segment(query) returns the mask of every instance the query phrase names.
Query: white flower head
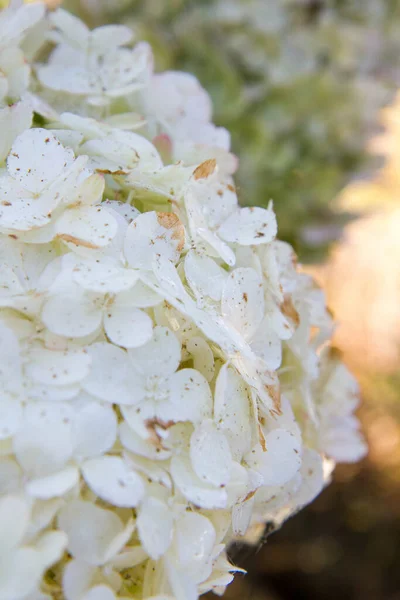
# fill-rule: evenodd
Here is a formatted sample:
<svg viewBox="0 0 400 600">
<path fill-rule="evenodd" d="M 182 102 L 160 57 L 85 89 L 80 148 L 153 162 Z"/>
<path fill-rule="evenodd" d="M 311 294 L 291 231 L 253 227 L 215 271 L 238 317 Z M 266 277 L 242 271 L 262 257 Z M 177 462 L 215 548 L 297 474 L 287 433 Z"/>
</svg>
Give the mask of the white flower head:
<svg viewBox="0 0 400 600">
<path fill-rule="evenodd" d="M 357 404 L 354 380 L 327 346 L 332 326 L 323 296 L 310 279 L 296 270 L 290 247 L 276 240 L 277 224 L 273 208 L 239 207 L 232 174 L 238 163 L 229 150 L 229 133 L 212 124 L 210 99 L 193 75 L 179 73 L 154 74 L 148 45 L 130 47 L 133 32 L 125 26 L 107 26 L 92 30 L 62 9 L 45 16 L 42 5 L 30 4 L 1 14 L 0 27 L 15 56 L 8 64 L 6 89 L 0 76 L 0 97 L 19 96 L 29 83 L 20 67 L 20 42 L 28 28 L 41 20 L 54 47 L 46 64 L 36 65 L 38 80 L 21 102 L 1 109 L 0 180 L 0 598 L 6 600 L 38 600 L 64 596 L 68 600 L 111 600 L 137 598 L 156 600 L 194 600 L 211 589 L 221 595 L 237 569 L 228 562 L 225 551 L 235 537 L 245 535 L 267 519 L 279 523 L 313 499 L 327 483 L 335 460 L 357 460 L 366 451 L 353 413 Z M 1 38 L 0 68 L 8 50 Z"/>
</svg>

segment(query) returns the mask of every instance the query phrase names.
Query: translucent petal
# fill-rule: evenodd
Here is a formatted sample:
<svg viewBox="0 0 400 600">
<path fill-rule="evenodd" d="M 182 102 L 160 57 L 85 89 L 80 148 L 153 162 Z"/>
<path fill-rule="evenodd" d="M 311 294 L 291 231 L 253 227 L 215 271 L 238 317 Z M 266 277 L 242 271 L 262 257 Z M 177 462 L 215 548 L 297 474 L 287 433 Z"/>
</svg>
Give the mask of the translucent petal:
<svg viewBox="0 0 400 600">
<path fill-rule="evenodd" d="M 72 489 L 79 482 L 79 472 L 77 468 L 70 466 L 55 474 L 42 478 L 33 480 L 28 483 L 26 487 L 27 493 L 32 497 L 44 500 L 64 495 L 68 491 Z"/>
<path fill-rule="evenodd" d="M 101 508 L 89 502 L 78 500 L 73 500 L 59 513 L 58 520 L 59 528 L 68 534 L 68 550 L 76 559 L 84 561 L 90 565 L 100 565 L 109 559 L 111 547 L 115 547 L 115 541 L 124 533 L 124 524 L 115 512 Z M 116 553 L 125 544 L 124 540 L 120 547 L 116 549 Z"/>
<path fill-rule="evenodd" d="M 200 337 L 191 337 L 186 344 L 186 350 L 189 352 L 193 359 L 193 367 L 200 372 L 209 383 L 213 378 L 215 370 L 214 365 L 214 356 L 210 347 L 204 339 Z"/>
<path fill-rule="evenodd" d="M 294 496 L 293 502 L 297 508 L 298 508 L 310 503 L 323 489 L 324 485 L 323 461 L 320 455 L 312 449 L 304 448 L 303 452 L 301 469 L 302 481 L 299 489 Z"/>
<path fill-rule="evenodd" d="M 116 260 L 109 257 L 105 257 L 100 260 L 83 260 L 77 263 L 73 270 L 73 279 L 78 285 L 84 289 L 99 293 L 111 293 L 115 294 L 131 288 L 136 282 L 138 278 L 138 274 L 134 271 L 130 269 L 123 268 Z"/>
<path fill-rule="evenodd" d="M 92 49 L 98 52 L 106 53 L 110 47 L 128 44 L 133 39 L 133 31 L 128 27 L 121 25 L 108 25 L 104 26 L 98 27 L 91 32 L 90 37 L 90 45 Z"/>
<path fill-rule="evenodd" d="M 160 410 L 160 417 L 167 420 L 180 421 L 190 421 L 194 423 L 198 423 L 203 419 L 211 416 L 212 404 L 212 397 L 209 385 L 203 375 L 194 369 L 183 369 L 175 373 L 170 377 L 169 384 L 170 392 L 168 404 L 165 408 L 165 414 Z"/>
<path fill-rule="evenodd" d="M 103 205 L 115 211 L 124 218 L 127 224 L 129 224 L 135 219 L 139 216 L 140 212 L 136 208 L 130 204 L 126 202 L 122 202 L 114 200 L 104 200 Z"/>
<path fill-rule="evenodd" d="M 156 306 L 162 302 L 163 298 L 144 283 L 139 280 L 132 288 L 118 295 L 118 305 L 140 308 L 148 308 Z"/>
<path fill-rule="evenodd" d="M 283 429 L 275 429 L 266 435 L 265 439 L 267 451 L 263 452 L 260 447 L 246 455 L 246 461 L 249 466 L 262 474 L 265 486 L 282 486 L 295 476 L 301 466 L 301 442 L 290 432 Z"/>
<path fill-rule="evenodd" d="M 31 351 L 28 362 L 25 367 L 26 374 L 34 380 L 40 383 L 59 386 L 70 385 L 78 382 L 85 378 L 89 371 L 91 360 L 86 351 L 63 352 L 59 352 L 42 348 L 38 348 Z"/>
<path fill-rule="evenodd" d="M 61 336 L 80 338 L 87 336 L 99 329 L 102 319 L 102 313 L 101 308 L 97 306 L 91 297 L 82 294 L 74 296 L 60 294 L 49 297 L 44 303 L 42 313 L 42 320 L 51 332 Z"/>
<path fill-rule="evenodd" d="M 174 600 L 198 600 L 198 592 L 196 584 L 188 574 L 175 563 L 166 558 L 165 561 L 168 580 L 174 595 Z M 155 599 L 158 600 L 158 596 L 155 596 Z M 164 596 L 160 598 L 164 600 Z"/>
<path fill-rule="evenodd" d="M 15 138 L 24 131 L 30 128 L 33 114 L 27 102 L 19 102 L 18 103 L 5 107 L 0 110 L 0 126 L 2 133 L 0 144 L 0 162 L 3 163 L 9 152 Z"/>
<path fill-rule="evenodd" d="M 176 522 L 176 530 L 173 548 L 177 556 L 179 566 L 197 583 L 203 581 L 208 575 L 207 571 L 211 568 L 210 560 L 216 539 L 215 529 L 209 519 L 202 515 L 188 512 Z"/>
<path fill-rule="evenodd" d="M 5 229 L 12 229 L 22 232 L 28 232 L 33 229 L 45 226 L 50 222 L 51 214 L 61 200 L 61 198 L 56 198 L 54 194 L 45 193 L 36 198 L 32 197 L 31 193 L 23 189 L 20 184 L 10 177 L 5 176 L 0 178 L 0 196 L 1 200 L 0 219 L 0 226 Z"/>
<path fill-rule="evenodd" d="M 122 422 L 119 427 L 119 435 L 122 445 L 131 452 L 152 460 L 164 460 L 170 457 L 170 451 L 166 450 L 139 436 L 134 430 L 130 428 L 127 422 Z"/>
<path fill-rule="evenodd" d="M 65 533 L 60 531 L 48 531 L 41 536 L 36 545 L 37 549 L 40 553 L 43 568 L 46 569 L 59 560 L 62 556 L 67 546 L 67 537 Z"/>
<path fill-rule="evenodd" d="M 102 456 L 104 457 L 91 459 L 85 462 L 82 467 L 82 474 L 90 488 L 100 497 L 115 506 L 126 507 L 133 507 L 137 506 L 144 494 L 144 485 L 141 477 L 120 458 L 115 456 Z"/>
<path fill-rule="evenodd" d="M 199 425 L 192 434 L 190 445 L 190 456 L 193 468 L 197 476 L 204 482 L 217 486 L 225 486 L 229 481 L 232 464 L 232 457 L 227 439 L 223 433 L 217 430 L 212 420 L 210 418 Z"/>
<path fill-rule="evenodd" d="M 0 548 L 2 556 L 16 547 L 21 542 L 29 523 L 30 513 L 30 502 L 22 496 L 16 495 L 9 495 L 0 498 Z"/>
<path fill-rule="evenodd" d="M 130 267 L 151 270 L 152 268 L 153 260 L 156 255 L 162 255 L 165 259 L 176 263 L 180 255 L 180 251 L 182 242 L 179 236 L 180 230 L 179 220 L 171 212 L 169 220 L 163 217 L 166 213 L 147 212 L 140 215 L 129 225 L 126 234 L 124 245 L 124 253 Z M 166 225 L 170 222 L 172 226 L 168 228 Z"/>
<path fill-rule="evenodd" d="M 251 339 L 251 348 L 257 356 L 261 357 L 269 370 L 274 371 L 281 367 L 282 357 L 282 342 L 274 330 L 268 318 L 264 318 L 258 329 Z"/>
<path fill-rule="evenodd" d="M 245 207 L 239 209 L 231 215 L 223 222 L 218 231 L 221 238 L 228 242 L 235 243 L 242 245 L 255 245 L 268 243 L 272 241 L 277 233 L 277 226 L 275 214 L 272 210 L 258 207 Z"/>
<path fill-rule="evenodd" d="M 90 33 L 88 28 L 82 21 L 65 10 L 59 9 L 50 14 L 50 20 L 61 36 L 61 40 L 72 46 L 73 48 L 86 49 L 89 42 Z"/>
<path fill-rule="evenodd" d="M 177 338 L 171 330 L 165 327 L 155 326 L 152 339 L 139 348 L 129 350 L 128 354 L 136 371 L 146 376 L 156 375 L 161 377 L 165 377 L 174 373 L 180 364 L 181 358 L 181 346 Z"/>
<path fill-rule="evenodd" d="M 108 338 L 115 344 L 127 348 L 136 348 L 141 347 L 151 339 L 153 334 L 153 323 L 150 317 L 143 311 L 134 307 L 121 306 L 118 302 L 118 297 L 115 301 L 107 310 L 104 317 L 104 327 Z"/>
<path fill-rule="evenodd" d="M 245 383 L 237 371 L 228 365 L 224 365 L 219 372 L 216 383 L 214 401 L 214 419 L 218 426 L 225 434 L 229 441 L 234 460 L 240 460 L 242 457 L 250 448 L 252 436 L 252 430 L 251 425 L 252 421 L 248 389 Z"/>
<path fill-rule="evenodd" d="M 21 384 L 21 363 L 18 338 L 11 329 L 6 326 L 1 320 L 0 323 L 0 381 L 3 390 L 7 390 L 11 392 L 16 392 L 20 390 Z"/>
<path fill-rule="evenodd" d="M 58 237 L 64 241 L 76 246 L 93 249 L 105 247 L 112 241 L 117 232 L 117 223 L 112 214 L 105 209 L 99 206 L 82 206 L 80 207 L 67 209 L 56 222 L 55 229 Z"/>
<path fill-rule="evenodd" d="M 78 403 L 75 414 L 72 426 L 72 433 L 74 445 L 74 457 L 79 460 L 98 456 L 106 452 L 112 448 L 115 442 L 117 435 L 117 418 L 113 408 L 109 405 L 105 405 L 93 399 L 88 399 Z"/>
<path fill-rule="evenodd" d="M 27 130 L 16 139 L 13 145 L 7 161 L 7 167 L 9 174 L 27 190 L 35 194 L 40 193 L 46 186 L 60 175 L 71 164 L 74 159 L 74 155 L 72 150 L 68 148 L 64 148 L 56 137 L 47 130 L 38 128 Z"/>
<path fill-rule="evenodd" d="M 181 492 L 188 500 L 196 505 L 206 509 L 221 509 L 226 508 L 227 502 L 227 494 L 225 490 L 221 488 L 214 488 L 203 483 L 195 474 L 192 469 L 188 458 L 181 456 L 172 457 L 170 470 L 175 484 Z"/>
<path fill-rule="evenodd" d="M 0 562 L 0 598 L 18 600 L 24 598 L 31 592 L 33 592 L 38 585 L 45 569 L 40 554 L 36 549 L 28 547 L 23 547 L 3 556 Z"/>
<path fill-rule="evenodd" d="M 13 443 L 14 452 L 19 463 L 28 475 L 32 477 L 42 477 L 55 472 L 62 468 L 72 455 L 73 446 L 71 432 L 72 410 L 70 406 L 62 403 L 38 402 L 25 407 L 24 419 L 22 425 L 14 436 Z"/>
<path fill-rule="evenodd" d="M 116 597 L 112 589 L 108 586 L 101 584 L 102 585 L 97 585 L 91 588 L 82 598 L 82 600 L 116 600 Z"/>
<path fill-rule="evenodd" d="M 4 393 L 3 392 L 0 402 L 0 439 L 6 439 L 15 434 L 18 430 L 22 421 L 22 407 L 21 402 L 17 399 Z"/>
<path fill-rule="evenodd" d="M 235 265 L 236 259 L 234 251 L 224 242 L 220 238 L 217 234 L 203 227 L 197 229 L 198 235 L 213 248 L 219 257 L 224 261 L 231 267 Z"/>
<path fill-rule="evenodd" d="M 170 299 L 176 299 L 175 305 L 177 302 L 179 309 L 184 306 L 183 301 L 186 299 L 190 299 L 182 283 L 175 265 L 165 256 L 161 255 L 155 257 L 153 264 L 153 271 L 158 281 L 159 285 L 155 288 L 158 293 L 170 301 Z M 150 285 L 151 285 L 150 281 L 148 277 L 143 277 L 143 280 Z"/>
<path fill-rule="evenodd" d="M 251 268 L 236 268 L 229 276 L 223 291 L 221 308 L 223 316 L 248 340 L 255 334 L 264 316 L 264 295 L 262 281 L 257 272 Z"/>
<path fill-rule="evenodd" d="M 99 342 L 88 347 L 88 351 L 92 359 L 92 364 L 90 373 L 82 385 L 86 391 L 96 397 L 111 403 L 120 404 L 136 404 L 141 401 L 144 396 L 144 389 L 139 377 L 134 378 L 134 373 L 132 373 L 127 353 L 123 350 L 111 344 L 104 342 Z"/>
<path fill-rule="evenodd" d="M 144 501 L 139 510 L 137 521 L 137 525 L 140 539 L 144 548 L 151 558 L 157 560 L 165 553 L 172 541 L 173 525 L 173 519 L 171 511 L 165 503 L 155 497 L 150 497 Z"/>
<path fill-rule="evenodd" d="M 96 572 L 96 568 L 94 566 L 90 565 L 85 562 L 74 559 L 68 562 L 64 568 L 63 575 L 62 584 L 65 600 L 75 600 L 82 597 L 85 592 L 89 589 Z"/>
<path fill-rule="evenodd" d="M 196 293 L 198 295 L 202 297 L 207 296 L 216 301 L 221 300 L 222 292 L 228 274 L 212 259 L 206 256 L 198 254 L 194 251 L 190 250 L 185 259 L 185 274 L 189 284 Z"/>
<path fill-rule="evenodd" d="M 22 475 L 22 470 L 19 466 L 17 462 L 13 459 L 9 457 L 0 457 L 0 488 L 3 494 L 7 494 L 16 492 L 20 488 Z"/>
</svg>

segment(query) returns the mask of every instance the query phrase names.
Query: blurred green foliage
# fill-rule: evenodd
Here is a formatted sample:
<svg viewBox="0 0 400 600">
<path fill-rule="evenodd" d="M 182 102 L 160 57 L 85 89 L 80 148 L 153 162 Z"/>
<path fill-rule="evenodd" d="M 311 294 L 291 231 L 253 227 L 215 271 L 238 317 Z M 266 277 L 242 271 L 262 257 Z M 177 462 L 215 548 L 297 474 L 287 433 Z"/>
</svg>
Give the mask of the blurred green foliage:
<svg viewBox="0 0 400 600">
<path fill-rule="evenodd" d="M 211 95 L 215 106 L 215 122 L 231 131 L 233 149 L 241 160 L 237 179 L 241 203 L 264 205 L 272 198 L 277 212 L 281 237 L 291 242 L 303 258 L 317 258 L 328 242 L 337 234 L 344 215 L 335 215 L 331 208 L 332 200 L 353 174 L 359 172 L 365 165 L 365 142 L 377 123 L 377 109 L 388 101 L 400 77 L 400 3 L 396 0 L 196 0 L 117 0 L 113 2 L 81 0 L 86 6 L 86 18 L 93 25 L 118 20 L 132 25 L 139 39 L 147 39 L 154 49 L 157 70 L 178 69 L 193 72 Z"/>
</svg>

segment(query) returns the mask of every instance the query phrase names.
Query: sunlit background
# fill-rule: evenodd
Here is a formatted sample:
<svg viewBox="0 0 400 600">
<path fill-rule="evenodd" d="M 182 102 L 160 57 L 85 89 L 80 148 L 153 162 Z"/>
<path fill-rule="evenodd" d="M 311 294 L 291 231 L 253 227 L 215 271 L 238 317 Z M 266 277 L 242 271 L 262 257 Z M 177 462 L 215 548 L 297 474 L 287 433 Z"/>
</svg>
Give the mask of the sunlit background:
<svg viewBox="0 0 400 600">
<path fill-rule="evenodd" d="M 265 536 L 265 543 L 249 548 L 242 545 L 232 548 L 232 559 L 248 570 L 247 577 L 237 576 L 226 598 L 249 600 L 400 600 L 400 95 L 395 96 L 400 84 L 400 0 L 67 0 L 63 3 L 93 26 L 109 22 L 123 22 L 133 27 L 137 38 L 151 41 L 159 69 L 181 69 L 195 73 L 214 100 L 216 123 L 231 130 L 233 150 L 240 158 L 238 181 L 241 203 L 266 205 L 272 197 L 279 220 L 280 237 L 292 242 L 302 262 L 326 290 L 328 301 L 339 323 L 334 341 L 360 381 L 363 404 L 359 412 L 370 447 L 369 456 L 362 464 L 338 467 L 333 483 L 310 507 L 284 525 L 280 532 Z M 48 0 L 52 7 L 61 2 Z"/>
</svg>

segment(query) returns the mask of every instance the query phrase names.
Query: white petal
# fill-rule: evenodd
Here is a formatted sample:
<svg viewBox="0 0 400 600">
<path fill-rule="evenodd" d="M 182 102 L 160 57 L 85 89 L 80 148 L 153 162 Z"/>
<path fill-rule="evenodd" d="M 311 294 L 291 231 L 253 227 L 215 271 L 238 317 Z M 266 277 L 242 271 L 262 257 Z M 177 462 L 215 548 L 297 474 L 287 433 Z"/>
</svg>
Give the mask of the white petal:
<svg viewBox="0 0 400 600">
<path fill-rule="evenodd" d="M 252 420 L 250 408 L 249 393 L 245 383 L 236 370 L 231 367 L 224 365 L 219 372 L 215 387 L 214 416 L 215 421 L 228 438 L 233 456 L 235 460 L 240 460 L 242 457 L 250 448 L 252 436 L 252 430 L 251 426 Z"/>
<path fill-rule="evenodd" d="M 169 228 L 163 225 L 168 225 L 168 220 L 162 216 L 167 213 L 148 212 L 140 215 L 128 226 L 124 244 L 124 253 L 130 267 L 151 270 L 154 257 L 157 255 L 161 255 L 166 259 L 176 263 L 179 258 L 182 245 L 182 241 L 179 236 L 181 226 L 176 216 L 172 213 L 170 214 L 172 226 Z"/>
<path fill-rule="evenodd" d="M 68 562 L 64 568 L 63 575 L 62 584 L 65 600 L 75 600 L 82 597 L 85 592 L 89 589 L 96 572 L 96 568 L 84 562 L 73 559 Z"/>
<path fill-rule="evenodd" d="M 0 110 L 0 125 L 2 133 L 0 144 L 0 162 L 3 163 L 7 156 L 14 140 L 17 135 L 30 128 L 32 121 L 32 111 L 27 102 L 18 102 L 18 103 L 5 107 Z"/>
<path fill-rule="evenodd" d="M 0 402 L 0 440 L 8 438 L 17 432 L 22 422 L 22 409 L 21 402 L 17 399 L 3 393 Z"/>
<path fill-rule="evenodd" d="M 3 229 L 21 232 L 28 232 L 33 229 L 42 227 L 49 224 L 52 212 L 56 207 L 59 202 L 53 195 L 45 194 L 36 198 L 32 197 L 30 193 L 21 188 L 17 182 L 9 177 L 0 177 L 0 225 Z"/>
<path fill-rule="evenodd" d="M 265 439 L 267 451 L 263 452 L 260 447 L 255 451 L 250 452 L 246 457 L 246 461 L 249 466 L 260 472 L 263 477 L 265 486 L 279 486 L 283 485 L 293 478 L 299 470 L 301 466 L 301 442 L 290 432 L 283 429 L 275 429 L 266 435 Z"/>
<path fill-rule="evenodd" d="M 209 385 L 203 375 L 194 369 L 183 369 L 173 374 L 169 379 L 170 395 L 168 405 L 165 409 L 165 414 L 160 413 L 160 417 L 166 420 L 183 421 L 190 421 L 194 423 L 198 423 L 203 419 L 211 416 L 212 404 L 212 397 Z"/>
<path fill-rule="evenodd" d="M 231 267 L 235 265 L 236 259 L 234 251 L 224 242 L 220 238 L 217 234 L 213 232 L 208 229 L 202 227 L 197 230 L 198 235 L 213 248 L 217 255 Z"/>
<path fill-rule="evenodd" d="M 20 487 L 22 475 L 22 470 L 14 459 L 7 457 L 2 457 L 0 460 L 0 488 L 3 494 L 7 494 L 16 492 Z"/>
<path fill-rule="evenodd" d="M 89 399 L 77 406 L 72 428 L 72 433 L 74 444 L 74 456 L 79 460 L 98 456 L 106 452 L 112 448 L 115 442 L 117 435 L 117 418 L 113 408 L 109 405 L 104 405 L 97 401 Z"/>
<path fill-rule="evenodd" d="M 179 365 L 181 360 L 181 347 L 177 338 L 171 330 L 165 327 L 155 326 L 152 339 L 139 348 L 129 350 L 128 354 L 136 371 L 146 376 L 154 375 L 163 376 L 167 376 L 175 372 Z"/>
<path fill-rule="evenodd" d="M 38 479 L 35 479 L 29 482 L 26 487 L 26 492 L 32 497 L 44 500 L 64 495 L 68 491 L 72 489 L 79 482 L 79 470 L 75 467 L 71 466 L 53 475 Z"/>
<path fill-rule="evenodd" d="M 196 583 L 193 580 L 186 572 L 175 563 L 166 557 L 165 562 L 168 581 L 174 595 L 174 600 L 198 600 L 198 591 Z M 159 600 L 159 596 L 155 596 L 155 598 L 152 597 L 148 600 Z M 161 596 L 161 600 L 164 600 L 164 596 Z M 170 600 L 170 597 L 166 597 L 166 600 Z"/>
<path fill-rule="evenodd" d="M 183 299 L 190 299 L 182 283 L 175 265 L 164 255 L 157 255 L 153 262 L 153 270 L 158 282 L 157 288 L 153 285 L 157 292 L 168 300 L 170 300 L 169 295 L 172 299 L 176 299 L 179 307 L 183 306 Z M 148 285 L 152 285 L 150 279 L 144 276 L 143 279 Z"/>
<path fill-rule="evenodd" d="M 238 268 L 230 273 L 223 291 L 221 308 L 223 316 L 247 339 L 251 338 L 256 332 L 264 316 L 264 299 L 262 281 L 257 272 L 251 268 Z"/>
<path fill-rule="evenodd" d="M 208 382 L 212 381 L 215 372 L 214 363 L 214 356 L 210 347 L 204 339 L 200 337 L 191 337 L 186 344 L 186 349 L 193 358 L 193 367 L 197 370 L 205 377 Z"/>
<path fill-rule="evenodd" d="M 85 49 L 87 48 L 89 41 L 90 33 L 88 28 L 82 21 L 65 10 L 59 9 L 49 14 L 51 15 L 49 17 L 51 22 L 55 27 L 57 31 L 62 35 L 61 39 L 74 48 Z M 58 37 L 56 41 L 60 41 Z"/>
<path fill-rule="evenodd" d="M 198 477 L 205 482 L 217 486 L 225 486 L 229 481 L 232 462 L 232 457 L 227 439 L 224 434 L 217 430 L 211 419 L 205 421 L 195 429 L 192 435 L 190 445 L 190 455 L 193 468 Z"/>
<path fill-rule="evenodd" d="M 89 371 L 91 360 L 89 355 L 85 351 L 65 352 L 59 352 L 42 348 L 37 348 L 31 352 L 29 361 L 25 367 L 26 374 L 36 381 L 43 384 L 60 386 L 69 385 L 80 381 L 85 378 Z"/>
<path fill-rule="evenodd" d="M 132 205 L 127 203 L 114 200 L 104 200 L 103 205 L 115 211 L 123 217 L 127 224 L 129 224 L 135 219 L 139 216 L 140 212 Z"/>
<path fill-rule="evenodd" d="M 70 165 L 74 159 L 74 155 L 71 149 L 65 149 L 56 137 L 47 130 L 38 128 L 34 128 L 26 131 L 17 138 L 12 147 L 7 163 L 7 167 L 10 175 L 16 179 L 23 187 L 31 192 L 36 194 L 40 192 L 51 182 L 64 172 L 63 171 Z"/>
<path fill-rule="evenodd" d="M 73 246 L 81 246 L 85 248 L 95 249 L 107 246 L 112 240 L 117 232 L 117 223 L 112 214 L 106 209 L 99 206 L 82 206 L 80 207 L 67 209 L 56 222 L 55 226 L 55 230 L 59 238 L 69 243 Z"/>
<path fill-rule="evenodd" d="M 206 256 L 198 254 L 191 249 L 185 258 L 185 274 L 189 284 L 197 294 L 203 297 L 208 296 L 214 300 L 219 301 L 222 295 L 222 291 L 228 274 L 213 260 Z"/>
<path fill-rule="evenodd" d="M 91 48 L 98 52 L 103 53 L 114 46 L 118 46 L 127 44 L 133 39 L 133 31 L 128 27 L 121 25 L 105 25 L 107 26 L 98 27 L 91 32 L 90 37 L 90 42 Z"/>
<path fill-rule="evenodd" d="M 115 595 L 112 589 L 108 586 L 101 584 L 102 585 L 97 585 L 91 588 L 82 598 L 82 600 L 117 600 Z"/>
<path fill-rule="evenodd" d="M 137 471 L 140 472 L 149 483 L 159 484 L 168 490 L 172 490 L 172 484 L 170 476 L 166 469 L 162 467 L 153 460 L 142 457 L 134 454 L 126 453 L 125 456 L 126 461 Z"/>
<path fill-rule="evenodd" d="M 173 522 L 172 513 L 164 502 L 154 497 L 149 497 L 142 505 L 139 510 L 137 521 L 139 536 L 144 548 L 151 558 L 158 560 L 167 550 L 172 540 L 173 526 Z"/>
<path fill-rule="evenodd" d="M 297 507 L 301 507 L 309 503 L 320 493 L 324 486 L 323 460 L 319 454 L 313 450 L 305 448 L 303 452 L 301 471 L 302 481 L 300 488 L 295 494 L 294 501 Z"/>
<path fill-rule="evenodd" d="M 13 392 L 19 391 L 21 386 L 21 363 L 18 338 L 11 329 L 7 327 L 1 320 L 0 323 L 0 381 L 3 389 Z"/>
<path fill-rule="evenodd" d="M 42 564 L 42 560 L 40 554 L 36 549 L 28 547 L 24 547 L 4 556 L 0 562 L 0 598 L 7 600 L 21 600 L 36 589 L 46 567 Z"/>
<path fill-rule="evenodd" d="M 282 358 L 282 341 L 275 332 L 268 318 L 264 318 L 264 319 L 256 332 L 253 336 L 251 342 L 251 348 L 255 354 L 263 359 L 268 369 L 276 371 L 281 366 Z"/>
<path fill-rule="evenodd" d="M 211 557 L 216 539 L 215 529 L 209 519 L 202 515 L 188 512 L 183 517 L 179 519 L 176 525 L 176 530 L 174 544 L 174 548 L 180 565 L 198 584 L 202 579 L 203 571 Z"/>
<path fill-rule="evenodd" d="M 132 288 L 118 295 L 118 304 L 138 308 L 144 308 L 153 307 L 159 304 L 163 301 L 163 298 L 155 292 L 142 281 L 138 281 Z"/>
<path fill-rule="evenodd" d="M 188 500 L 196 505 L 206 509 L 219 509 L 226 508 L 227 504 L 227 494 L 225 490 L 221 488 L 215 488 L 205 485 L 201 480 L 197 478 L 192 469 L 189 460 L 185 457 L 177 456 L 172 458 L 170 470 L 175 484 L 181 492 Z"/>
<path fill-rule="evenodd" d="M 133 270 L 124 268 L 115 260 L 109 257 L 105 257 L 100 260 L 83 260 L 77 263 L 73 270 L 73 278 L 76 283 L 84 289 L 99 293 L 111 293 L 115 294 L 132 287 L 138 279 L 138 274 Z"/>
<path fill-rule="evenodd" d="M 90 488 L 100 497 L 115 506 L 126 507 L 133 507 L 137 506 L 144 494 L 144 485 L 142 479 L 136 472 L 129 468 L 121 458 L 113 456 L 102 456 L 104 457 L 91 459 L 85 462 L 82 467 L 82 474 Z"/>
<path fill-rule="evenodd" d="M 219 235 L 226 241 L 243 245 L 255 245 L 268 243 L 272 241 L 277 233 L 277 226 L 275 214 L 271 209 L 265 209 L 257 207 L 247 207 L 241 208 L 226 219 L 220 227 L 218 231 Z"/>
<path fill-rule="evenodd" d="M 15 495 L 3 496 L 0 500 L 0 548 L 2 556 L 9 552 L 21 542 L 29 523 L 30 513 L 30 504 L 28 500 L 21 496 Z"/>
<path fill-rule="evenodd" d="M 58 519 L 59 528 L 68 535 L 68 551 L 77 559 L 82 560 L 91 565 L 101 565 L 110 558 L 111 548 L 116 554 L 126 542 L 123 538 L 124 530 L 124 524 L 115 512 L 101 508 L 89 502 L 74 500 L 68 504 L 60 513 Z M 121 543 L 117 544 L 120 539 Z"/>
<path fill-rule="evenodd" d="M 48 531 L 38 540 L 36 547 L 40 554 L 43 568 L 46 569 L 56 562 L 60 560 L 67 546 L 67 537 L 65 533 L 60 531 Z"/>
<path fill-rule="evenodd" d="M 108 309 L 104 317 L 104 327 L 108 338 L 115 344 L 127 348 L 136 348 L 141 347 L 152 338 L 153 330 L 153 323 L 150 317 L 142 310 L 132 307 L 126 307 L 118 304 L 118 298 Z"/>
<path fill-rule="evenodd" d="M 139 436 L 134 430 L 129 427 L 128 423 L 124 421 L 119 425 L 119 435 L 121 442 L 126 449 L 135 454 L 154 460 L 164 460 L 170 457 L 171 452 L 155 445 L 150 441 Z"/>
<path fill-rule="evenodd" d="M 72 455 L 72 443 L 71 432 L 72 410 L 68 405 L 56 404 L 49 402 L 38 402 L 25 407 L 24 422 L 14 437 L 13 442 L 13 449 L 19 463 L 29 476 L 36 477 L 42 477 L 55 472 L 62 468 Z"/>
<path fill-rule="evenodd" d="M 63 505 L 63 501 L 59 498 L 55 498 L 48 500 L 44 500 L 32 503 L 32 511 L 27 536 L 32 539 L 42 533 L 53 521 L 58 512 Z"/>
<path fill-rule="evenodd" d="M 144 395 L 144 390 L 138 379 L 133 379 L 134 373 L 132 373 L 127 353 L 123 350 L 111 344 L 104 342 L 99 342 L 88 347 L 88 351 L 92 359 L 92 364 L 90 373 L 82 385 L 87 392 L 105 401 L 117 404 L 135 404 L 141 401 Z"/>
<path fill-rule="evenodd" d="M 42 320 L 51 332 L 61 336 L 82 338 L 94 332 L 100 327 L 102 319 L 102 314 L 101 310 L 90 297 L 82 295 L 76 297 L 65 295 L 53 295 L 45 301 L 42 312 Z"/>
</svg>

